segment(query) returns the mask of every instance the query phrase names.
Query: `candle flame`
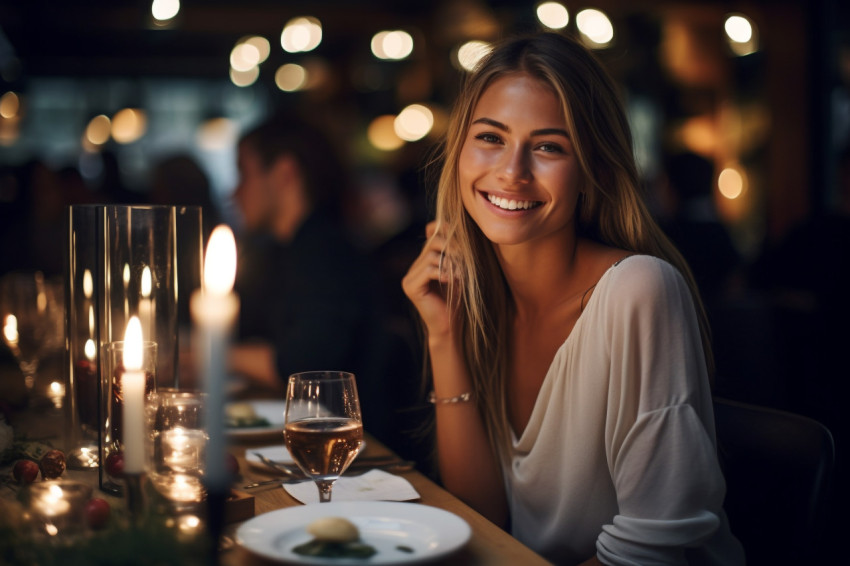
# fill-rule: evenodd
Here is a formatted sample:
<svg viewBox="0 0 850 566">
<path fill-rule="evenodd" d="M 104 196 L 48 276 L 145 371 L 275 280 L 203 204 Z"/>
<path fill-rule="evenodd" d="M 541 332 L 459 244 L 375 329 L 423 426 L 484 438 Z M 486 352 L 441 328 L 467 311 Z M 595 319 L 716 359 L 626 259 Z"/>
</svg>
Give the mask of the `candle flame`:
<svg viewBox="0 0 850 566">
<path fill-rule="evenodd" d="M 141 294 L 143 298 L 149 298 L 151 294 L 152 286 L 152 279 L 150 267 L 146 266 L 143 269 L 141 277 Z"/>
<path fill-rule="evenodd" d="M 85 298 L 91 299 L 93 295 L 93 280 L 91 272 L 89 269 L 85 269 L 83 276 L 83 290 Z"/>
<path fill-rule="evenodd" d="M 89 361 L 94 361 L 96 353 L 96 348 L 93 339 L 88 339 L 84 346 L 84 351 L 86 356 Z"/>
<path fill-rule="evenodd" d="M 14 315 L 10 314 L 5 318 L 3 332 L 6 340 L 11 344 L 17 344 L 19 336 L 17 328 L 17 319 Z"/>
<path fill-rule="evenodd" d="M 236 246 L 233 234 L 229 227 L 222 224 L 215 228 L 210 237 L 205 257 L 204 274 L 204 284 L 205 290 L 214 295 L 219 296 L 227 295 L 232 290 L 235 278 L 236 266 Z"/>
<path fill-rule="evenodd" d="M 127 326 L 124 339 L 124 356 L 123 358 L 125 369 L 129 371 L 137 371 L 141 369 L 142 365 L 143 350 L 142 343 L 142 331 L 140 322 L 138 317 L 134 316 L 130 318 Z"/>
</svg>

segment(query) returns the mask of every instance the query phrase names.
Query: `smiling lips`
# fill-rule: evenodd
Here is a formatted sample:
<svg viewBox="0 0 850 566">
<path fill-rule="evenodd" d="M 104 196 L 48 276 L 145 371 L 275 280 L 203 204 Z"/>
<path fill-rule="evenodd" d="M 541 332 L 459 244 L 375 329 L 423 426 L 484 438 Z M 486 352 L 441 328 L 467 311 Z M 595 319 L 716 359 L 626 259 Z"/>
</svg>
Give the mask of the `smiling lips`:
<svg viewBox="0 0 850 566">
<path fill-rule="evenodd" d="M 530 201 L 510 199 L 504 198 L 489 194 L 487 194 L 487 199 L 494 205 L 504 210 L 526 210 L 538 207 L 543 203 L 539 201 Z"/>
</svg>

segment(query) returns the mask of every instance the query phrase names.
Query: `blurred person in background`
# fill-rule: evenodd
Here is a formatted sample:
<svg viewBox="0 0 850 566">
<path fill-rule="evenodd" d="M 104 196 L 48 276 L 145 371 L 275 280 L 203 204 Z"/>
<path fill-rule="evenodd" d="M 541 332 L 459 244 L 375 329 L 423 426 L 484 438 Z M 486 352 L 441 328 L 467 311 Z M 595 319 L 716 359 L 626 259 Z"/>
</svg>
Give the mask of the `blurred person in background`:
<svg viewBox="0 0 850 566">
<path fill-rule="evenodd" d="M 372 266 L 350 241 L 341 218 L 351 180 L 337 149 L 320 129 L 295 116 L 280 113 L 246 132 L 237 145 L 239 180 L 233 197 L 241 216 L 242 229 L 238 231 L 239 260 L 235 286 L 241 301 L 238 333 L 240 341 L 231 349 L 231 370 L 272 391 L 282 392 L 289 374 L 310 370 L 342 370 L 356 373 L 365 428 L 382 440 L 387 435 L 389 412 L 383 380 L 386 370 L 387 348 L 382 329 L 382 309 Z"/>
<path fill-rule="evenodd" d="M 167 157 L 158 162 L 153 170 L 149 198 L 151 204 L 197 206 L 202 208 L 204 241 L 207 241 L 213 228 L 222 222 L 222 216 L 218 205 L 214 200 L 210 183 L 207 175 L 196 160 L 188 154 L 180 154 Z"/>
</svg>

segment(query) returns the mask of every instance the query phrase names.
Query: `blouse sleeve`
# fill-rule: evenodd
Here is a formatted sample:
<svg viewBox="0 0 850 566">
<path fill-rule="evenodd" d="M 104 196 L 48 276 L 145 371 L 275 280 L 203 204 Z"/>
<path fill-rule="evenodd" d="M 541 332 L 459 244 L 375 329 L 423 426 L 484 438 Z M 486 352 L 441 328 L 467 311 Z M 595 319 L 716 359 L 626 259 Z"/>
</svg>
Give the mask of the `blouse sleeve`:
<svg viewBox="0 0 850 566">
<path fill-rule="evenodd" d="M 597 540 L 597 555 L 604 564 L 617 565 L 686 564 L 686 550 L 710 538 L 719 525 L 725 485 L 716 455 L 711 397 L 698 325 L 689 289 L 677 270 L 664 261 L 644 256 L 639 260 L 630 260 L 617 267 L 616 284 L 607 287 L 605 300 L 611 309 L 606 331 L 611 349 L 610 385 L 605 436 L 608 466 L 616 491 L 619 510 L 612 523 L 604 526 Z"/>
</svg>

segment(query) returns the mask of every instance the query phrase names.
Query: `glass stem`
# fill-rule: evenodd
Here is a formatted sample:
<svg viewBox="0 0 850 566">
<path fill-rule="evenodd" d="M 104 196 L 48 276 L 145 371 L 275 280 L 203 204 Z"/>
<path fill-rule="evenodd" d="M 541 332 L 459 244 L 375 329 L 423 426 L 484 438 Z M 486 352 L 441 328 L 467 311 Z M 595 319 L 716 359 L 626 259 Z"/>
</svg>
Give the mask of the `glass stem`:
<svg viewBox="0 0 850 566">
<path fill-rule="evenodd" d="M 318 487 L 319 491 L 319 502 L 322 503 L 331 501 L 332 488 L 334 482 L 327 480 L 317 480 L 316 483 Z"/>
</svg>

